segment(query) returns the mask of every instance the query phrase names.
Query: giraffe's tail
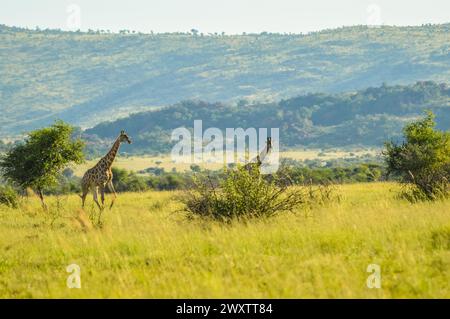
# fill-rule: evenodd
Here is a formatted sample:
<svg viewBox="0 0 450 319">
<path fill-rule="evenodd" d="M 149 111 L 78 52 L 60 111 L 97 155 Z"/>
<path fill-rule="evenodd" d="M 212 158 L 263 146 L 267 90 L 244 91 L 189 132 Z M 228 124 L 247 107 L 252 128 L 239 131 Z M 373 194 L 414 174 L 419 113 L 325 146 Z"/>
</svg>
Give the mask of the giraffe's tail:
<svg viewBox="0 0 450 319">
<path fill-rule="evenodd" d="M 78 195 L 82 200 L 86 195 L 89 190 L 89 186 L 85 181 L 83 176 L 83 178 L 81 184 L 81 188 L 82 192 L 81 196 L 79 193 Z"/>
</svg>

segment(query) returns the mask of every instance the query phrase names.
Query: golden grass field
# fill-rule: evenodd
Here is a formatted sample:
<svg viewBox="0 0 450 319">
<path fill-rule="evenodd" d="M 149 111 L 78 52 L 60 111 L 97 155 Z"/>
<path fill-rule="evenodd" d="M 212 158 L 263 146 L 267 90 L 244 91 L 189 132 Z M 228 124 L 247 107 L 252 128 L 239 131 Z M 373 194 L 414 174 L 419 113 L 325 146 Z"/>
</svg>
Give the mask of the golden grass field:
<svg viewBox="0 0 450 319">
<path fill-rule="evenodd" d="M 131 156 L 127 157 L 119 156 L 115 159 L 114 166 L 115 167 L 137 172 L 150 167 L 157 167 L 164 168 L 166 172 L 170 172 L 174 167 L 179 173 L 190 169 L 192 161 L 188 163 L 176 163 L 172 160 L 170 155 L 163 155 L 161 156 Z M 381 150 L 373 149 L 367 149 L 361 148 L 349 151 L 337 150 L 323 151 L 314 149 L 285 151 L 280 152 L 280 158 L 289 158 L 297 160 L 316 159 L 328 160 L 342 158 L 352 158 L 369 154 L 373 156 L 379 154 Z M 89 160 L 82 164 L 73 167 L 75 176 L 82 176 L 87 169 L 94 166 L 99 159 L 92 159 L 94 160 Z M 209 163 L 206 161 L 198 165 L 203 168 L 215 170 L 223 168 L 223 164 L 219 163 Z"/>
<path fill-rule="evenodd" d="M 189 220 L 175 211 L 181 207 L 178 201 L 179 192 L 120 193 L 114 209 L 104 211 L 102 227 L 91 225 L 89 215 L 97 213 L 90 198 L 85 212 L 81 211 L 79 198 L 75 195 L 48 198 L 49 211 L 44 213 L 36 197 L 23 199 L 18 210 L 0 206 L 0 298 L 116 298 L 157 298 L 427 298 L 450 298 L 450 201 L 427 202 L 412 204 L 397 198 L 399 186 L 393 183 L 348 184 L 339 187 L 340 202 L 308 209 L 300 209 L 295 213 L 285 213 L 272 218 L 224 225 L 211 221 Z M 66 285 L 67 276 L 66 267 L 74 262 L 81 268 L 81 289 L 69 289 Z M 381 289 L 369 289 L 366 285 L 368 264 L 378 264 L 381 268 Z"/>
</svg>

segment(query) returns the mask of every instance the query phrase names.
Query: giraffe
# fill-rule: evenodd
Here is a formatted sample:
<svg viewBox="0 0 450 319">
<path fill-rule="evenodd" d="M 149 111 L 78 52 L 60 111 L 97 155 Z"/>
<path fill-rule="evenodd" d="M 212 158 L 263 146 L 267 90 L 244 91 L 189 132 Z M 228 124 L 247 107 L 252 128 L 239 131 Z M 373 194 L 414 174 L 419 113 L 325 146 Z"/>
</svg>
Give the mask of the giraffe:
<svg viewBox="0 0 450 319">
<path fill-rule="evenodd" d="M 127 134 L 122 130 L 109 152 L 102 158 L 99 161 L 95 166 L 87 170 L 82 179 L 81 185 L 82 187 L 82 193 L 81 197 L 82 201 L 82 207 L 84 208 L 86 197 L 90 189 L 92 191 L 94 201 L 101 211 L 103 209 L 105 198 L 105 189 L 107 186 L 114 196 L 110 205 L 110 209 L 111 209 L 117 196 L 112 181 L 113 176 L 111 168 L 113 162 L 116 156 L 122 142 L 126 142 L 131 145 L 131 141 Z M 102 205 L 102 207 L 98 201 L 98 191 L 100 189 Z"/>
<path fill-rule="evenodd" d="M 272 142 L 271 137 L 268 137 L 266 141 L 266 145 L 264 149 L 253 159 L 247 164 L 243 167 L 248 171 L 252 171 L 255 168 L 259 171 L 262 164 L 265 159 L 270 152 L 272 148 Z"/>
</svg>

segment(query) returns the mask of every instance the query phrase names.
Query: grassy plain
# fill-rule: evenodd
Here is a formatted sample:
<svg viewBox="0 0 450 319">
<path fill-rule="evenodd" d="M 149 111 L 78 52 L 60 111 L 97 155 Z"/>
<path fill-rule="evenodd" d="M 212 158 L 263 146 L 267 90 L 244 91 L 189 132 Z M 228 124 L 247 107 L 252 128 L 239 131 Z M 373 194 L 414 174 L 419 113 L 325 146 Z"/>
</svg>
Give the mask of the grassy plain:
<svg viewBox="0 0 450 319">
<path fill-rule="evenodd" d="M 300 209 L 295 213 L 286 213 L 273 218 L 222 225 L 212 221 L 190 220 L 180 213 L 174 212 L 181 207 L 178 201 L 179 192 L 120 193 L 114 209 L 104 211 L 102 227 L 90 222 L 98 217 L 91 198 L 85 211 L 81 211 L 79 198 L 75 195 L 48 198 L 49 212 L 43 212 L 36 197 L 22 199 L 18 210 L 0 206 L 0 297 L 27 298 L 135 297 L 190 298 L 352 298 L 450 298 L 450 201 L 428 202 L 412 204 L 397 198 L 399 186 L 391 183 L 340 185 L 341 201 L 324 206 Z M 66 285 L 67 276 L 66 267 L 74 262 L 81 268 L 81 289 L 69 289 Z M 369 263 L 381 266 L 381 289 L 369 289 L 366 284 Z"/>
</svg>

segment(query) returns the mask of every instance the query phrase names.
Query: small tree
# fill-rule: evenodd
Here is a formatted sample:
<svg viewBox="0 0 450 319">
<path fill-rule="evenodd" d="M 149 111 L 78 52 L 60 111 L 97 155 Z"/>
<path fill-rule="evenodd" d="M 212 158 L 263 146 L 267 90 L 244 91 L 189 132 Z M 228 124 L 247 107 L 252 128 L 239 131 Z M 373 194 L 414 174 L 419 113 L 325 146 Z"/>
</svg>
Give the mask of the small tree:
<svg viewBox="0 0 450 319">
<path fill-rule="evenodd" d="M 55 124 L 47 128 L 36 130 L 30 133 L 23 143 L 18 144 L 6 153 L 0 160 L 0 169 L 5 179 L 15 184 L 24 189 L 30 187 L 37 193 L 44 207 L 45 207 L 43 191 L 47 188 L 56 184 L 58 176 L 67 165 L 72 162 L 77 163 L 83 162 L 84 158 L 83 152 L 84 144 L 80 139 L 73 139 L 72 134 L 75 128 L 61 121 L 57 121 Z"/>
<path fill-rule="evenodd" d="M 414 187 L 411 199 L 434 199 L 448 196 L 449 192 L 450 164 L 450 133 L 435 130 L 434 114 L 429 110 L 425 118 L 409 124 L 404 128 L 405 141 L 400 145 L 390 142 L 385 144 L 386 149 L 383 153 L 388 169 L 388 173 L 398 177 L 403 182 Z"/>
</svg>

